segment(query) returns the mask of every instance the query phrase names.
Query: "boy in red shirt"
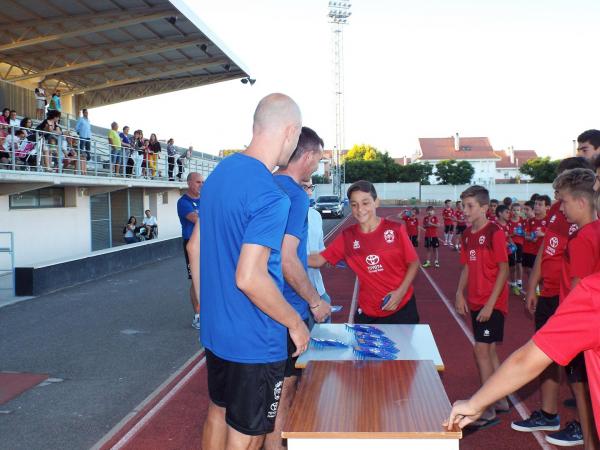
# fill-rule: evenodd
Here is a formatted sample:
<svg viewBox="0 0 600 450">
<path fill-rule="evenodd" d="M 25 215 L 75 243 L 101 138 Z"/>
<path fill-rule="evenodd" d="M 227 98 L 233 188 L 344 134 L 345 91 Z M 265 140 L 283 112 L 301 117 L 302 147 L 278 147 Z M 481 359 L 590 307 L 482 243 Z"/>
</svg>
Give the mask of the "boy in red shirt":
<svg viewBox="0 0 600 450">
<path fill-rule="evenodd" d="M 510 230 L 511 238 L 516 247 L 515 250 L 509 258 L 509 267 L 514 269 L 511 272 L 511 280 L 510 284 L 513 290 L 513 294 L 520 295 L 523 289 L 522 282 L 523 274 L 522 261 L 524 238 L 524 223 L 521 214 L 521 205 L 518 203 L 512 203 L 511 207 Z"/>
<path fill-rule="evenodd" d="M 496 199 L 491 199 L 489 203 L 489 207 L 487 211 L 486 212 L 486 217 L 489 221 L 493 221 L 492 222 L 496 220 L 496 209 L 499 205 L 499 201 Z"/>
<path fill-rule="evenodd" d="M 483 186 L 471 186 L 461 194 L 465 215 L 471 226 L 464 231 L 461 252 L 461 262 L 464 266 L 460 277 L 456 294 L 455 308 L 459 314 L 464 315 L 470 312 L 475 342 L 474 353 L 482 384 L 488 380 L 499 366 L 499 361 L 496 350 L 496 342 L 503 342 L 504 320 L 508 310 L 508 258 L 506 250 L 506 239 L 503 231 L 487 220 L 486 213 L 489 203 L 489 193 Z M 483 427 L 497 423 L 496 412 L 508 410 L 508 401 L 504 399 L 487 409 L 480 419 L 474 426 Z M 467 301 L 464 296 L 464 287 L 467 287 Z"/>
<path fill-rule="evenodd" d="M 537 196 L 535 201 L 529 201 L 525 203 L 525 211 L 528 216 L 525 221 L 525 239 L 523 247 L 523 251 L 522 264 L 524 269 L 524 273 L 529 277 L 532 268 L 535 262 L 536 256 L 542 243 L 546 225 L 546 215 L 548 207 L 550 207 L 551 201 L 547 195 Z"/>
<path fill-rule="evenodd" d="M 444 207 L 442 211 L 442 215 L 444 224 L 444 240 L 443 244 L 447 246 L 451 244 L 454 231 L 454 212 L 451 205 L 451 200 L 447 199 L 444 203 Z"/>
<path fill-rule="evenodd" d="M 460 201 L 456 201 L 456 205 L 454 213 L 454 217 L 456 224 L 455 233 L 454 237 L 455 237 L 454 247 L 457 251 L 460 250 L 460 243 L 462 235 L 466 228 L 466 221 L 463 209 L 462 201 L 458 200 Z"/>
<path fill-rule="evenodd" d="M 405 211 L 403 219 L 405 221 L 406 229 L 408 235 L 414 247 L 418 247 L 418 241 L 419 223 L 418 216 L 419 210 L 416 206 L 410 210 Z"/>
<path fill-rule="evenodd" d="M 352 183 L 347 192 L 353 217 L 358 223 L 345 228 L 325 250 L 318 254 L 309 254 L 308 265 L 316 269 L 327 263 L 335 266 L 340 260 L 345 260 L 349 268 L 353 270 L 359 281 L 358 308 L 354 318 L 355 323 L 376 324 L 417 324 L 419 320 L 412 282 L 419 268 L 418 257 L 403 225 L 377 216 L 376 210 L 379 205 L 376 191 L 372 183 L 363 180 Z"/>
<path fill-rule="evenodd" d="M 438 249 L 439 247 L 438 230 L 440 226 L 438 217 L 435 214 L 434 207 L 430 205 L 426 207 L 426 215 L 423 221 L 423 227 L 425 230 L 425 247 L 427 250 L 427 259 L 423 265 L 424 268 L 431 267 L 432 256 L 435 255 L 435 259 L 434 264 L 436 268 L 440 268 Z"/>
<path fill-rule="evenodd" d="M 486 410 L 487 406 L 517 390 L 535 378 L 553 362 L 564 366 L 583 350 L 585 357 L 585 361 L 588 369 L 590 392 L 595 418 L 596 429 L 600 431 L 600 334 L 597 327 L 600 322 L 600 272 L 583 279 L 571 292 L 544 326 L 535 335 L 533 339 L 512 354 L 483 386 L 468 400 L 460 400 L 455 402 L 445 426 L 450 430 L 457 425 L 462 428 L 478 420 Z"/>
</svg>

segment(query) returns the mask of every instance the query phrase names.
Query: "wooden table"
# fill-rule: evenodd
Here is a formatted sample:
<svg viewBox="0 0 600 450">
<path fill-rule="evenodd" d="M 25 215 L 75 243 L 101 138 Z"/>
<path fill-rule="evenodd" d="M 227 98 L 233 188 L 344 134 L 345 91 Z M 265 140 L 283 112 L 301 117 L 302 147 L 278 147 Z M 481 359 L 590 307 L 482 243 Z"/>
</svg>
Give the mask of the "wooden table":
<svg viewBox="0 0 600 450">
<path fill-rule="evenodd" d="M 400 351 L 396 356 L 398 360 L 431 360 L 439 371 L 444 371 L 444 365 L 429 326 L 425 324 L 417 325 L 377 325 L 396 345 Z M 356 360 L 356 356 L 351 348 L 323 348 L 316 349 L 311 342 L 309 349 L 299 357 L 296 363 L 296 368 L 305 368 L 309 361 Z M 352 333 L 346 329 L 344 324 L 316 324 L 311 331 L 311 337 L 326 339 L 335 339 L 354 344 Z"/>
<path fill-rule="evenodd" d="M 432 361 L 397 361 L 312 361 L 307 365 L 282 434 L 288 441 L 288 450 L 372 450 L 402 449 L 407 450 L 455 450 L 459 448 L 460 431 L 447 432 L 441 424 L 449 415 L 451 406 Z"/>
</svg>

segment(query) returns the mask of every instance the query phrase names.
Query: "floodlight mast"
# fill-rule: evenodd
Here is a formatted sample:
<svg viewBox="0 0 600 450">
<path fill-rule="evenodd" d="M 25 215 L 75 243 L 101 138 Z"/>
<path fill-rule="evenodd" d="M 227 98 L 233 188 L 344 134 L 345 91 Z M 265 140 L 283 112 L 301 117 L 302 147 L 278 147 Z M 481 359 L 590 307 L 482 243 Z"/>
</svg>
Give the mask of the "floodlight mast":
<svg viewBox="0 0 600 450">
<path fill-rule="evenodd" d="M 329 7 L 328 18 L 332 28 L 333 69 L 334 87 L 336 130 L 335 146 L 332 157 L 332 175 L 333 193 L 338 196 L 342 197 L 342 178 L 345 182 L 345 173 L 344 166 L 341 162 L 341 152 L 344 148 L 344 72 L 343 49 L 343 26 L 348 24 L 348 19 L 351 15 L 351 2 L 347 1 L 329 1 Z"/>
</svg>

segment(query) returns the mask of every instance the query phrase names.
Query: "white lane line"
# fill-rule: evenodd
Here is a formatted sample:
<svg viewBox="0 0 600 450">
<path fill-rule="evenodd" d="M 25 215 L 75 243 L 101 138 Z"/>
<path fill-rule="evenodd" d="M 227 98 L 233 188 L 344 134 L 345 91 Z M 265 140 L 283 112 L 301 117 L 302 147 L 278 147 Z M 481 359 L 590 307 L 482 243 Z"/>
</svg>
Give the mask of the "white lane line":
<svg viewBox="0 0 600 450">
<path fill-rule="evenodd" d="M 357 300 L 359 289 L 359 283 L 358 278 L 355 278 L 355 281 L 353 293 L 351 304 L 349 311 L 348 323 L 353 324 L 354 322 L 354 317 L 357 305 Z"/>
<path fill-rule="evenodd" d="M 142 428 L 167 404 L 201 368 L 206 362 L 206 357 L 203 357 L 190 371 L 186 376 L 181 379 L 153 408 L 146 413 L 140 421 L 135 424 L 135 426 L 130 429 L 128 433 L 123 436 L 110 450 L 119 450 L 129 443 Z"/>
<path fill-rule="evenodd" d="M 205 350 L 204 347 L 188 359 L 179 369 L 170 376 L 138 405 L 118 423 L 95 444 L 90 450 L 99 450 L 125 427 L 127 423 L 141 411 L 161 393 L 165 388 L 167 386 L 183 372 L 185 371 L 194 360 L 200 357 L 204 354 Z M 197 364 L 203 363 L 201 361 Z"/>
<path fill-rule="evenodd" d="M 425 269 L 421 268 L 422 272 L 428 280 L 453 317 L 456 321 L 463 332 L 472 345 L 475 343 L 473 335 L 471 331 L 455 310 L 451 303 L 433 279 Z M 523 420 L 529 418 L 531 414 L 527 407 L 516 394 L 512 394 L 508 397 Z M 538 431 L 532 433 L 543 450 L 552 450 L 556 448 L 545 441 L 545 435 Z"/>
<path fill-rule="evenodd" d="M 324 238 L 324 241 L 326 241 L 338 230 L 353 216 L 349 213 L 346 217 L 331 229 Z"/>
</svg>

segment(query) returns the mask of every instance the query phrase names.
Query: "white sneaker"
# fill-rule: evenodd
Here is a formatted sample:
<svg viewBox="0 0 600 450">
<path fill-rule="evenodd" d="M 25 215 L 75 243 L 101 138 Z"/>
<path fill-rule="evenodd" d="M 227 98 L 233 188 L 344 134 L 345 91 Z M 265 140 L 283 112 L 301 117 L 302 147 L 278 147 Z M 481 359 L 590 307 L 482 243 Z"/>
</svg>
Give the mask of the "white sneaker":
<svg viewBox="0 0 600 450">
<path fill-rule="evenodd" d="M 200 329 L 199 315 L 195 315 L 193 320 L 192 323 L 192 327 L 198 330 Z"/>
</svg>

